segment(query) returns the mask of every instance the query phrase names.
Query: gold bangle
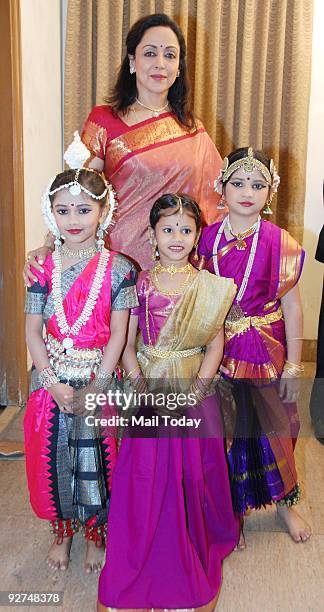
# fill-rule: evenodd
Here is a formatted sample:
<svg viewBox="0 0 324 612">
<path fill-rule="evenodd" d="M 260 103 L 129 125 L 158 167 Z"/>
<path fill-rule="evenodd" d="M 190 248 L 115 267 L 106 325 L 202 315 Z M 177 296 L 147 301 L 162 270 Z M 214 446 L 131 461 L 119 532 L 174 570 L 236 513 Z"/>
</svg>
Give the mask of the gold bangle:
<svg viewBox="0 0 324 612">
<path fill-rule="evenodd" d="M 140 371 L 140 367 L 138 366 L 129 371 L 126 377 L 126 378 L 130 378 L 134 372 Z"/>
<path fill-rule="evenodd" d="M 302 372 L 304 371 L 304 366 L 301 364 L 296 364 L 287 360 L 286 359 L 284 366 L 284 367 L 288 366 L 290 368 L 294 368 Z"/>
<path fill-rule="evenodd" d="M 295 337 L 297 338 L 286 338 L 286 342 L 288 342 L 294 340 L 299 340 L 303 341 L 305 339 L 300 337 Z"/>
</svg>

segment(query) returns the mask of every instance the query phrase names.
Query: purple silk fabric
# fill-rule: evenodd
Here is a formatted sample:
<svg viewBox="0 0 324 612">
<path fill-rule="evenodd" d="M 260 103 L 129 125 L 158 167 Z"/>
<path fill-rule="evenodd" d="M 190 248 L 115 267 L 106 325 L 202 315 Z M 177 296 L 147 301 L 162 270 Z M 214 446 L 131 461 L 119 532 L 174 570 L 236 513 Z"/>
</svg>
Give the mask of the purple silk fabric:
<svg viewBox="0 0 324 612">
<path fill-rule="evenodd" d="M 222 425 L 217 402 L 212 396 L 204 402 L 204 409 L 209 419 L 209 430 L 214 437 L 208 439 L 186 438 L 124 439 L 113 476 L 112 491 L 108 522 L 107 557 L 99 582 L 99 601 L 107 607 L 128 609 L 141 608 L 179 609 L 200 607 L 214 599 L 220 589 L 222 560 L 232 551 L 238 540 L 239 524 L 233 513 L 224 446 Z M 160 295 L 153 287 L 150 292 L 149 307 L 150 334 L 155 344 L 159 332 L 172 308 L 172 298 Z M 142 272 L 139 277 L 137 285 L 140 305 L 131 312 L 139 316 L 139 325 L 145 341 L 147 341 L 145 298 L 148 286 L 147 273 Z"/>
</svg>

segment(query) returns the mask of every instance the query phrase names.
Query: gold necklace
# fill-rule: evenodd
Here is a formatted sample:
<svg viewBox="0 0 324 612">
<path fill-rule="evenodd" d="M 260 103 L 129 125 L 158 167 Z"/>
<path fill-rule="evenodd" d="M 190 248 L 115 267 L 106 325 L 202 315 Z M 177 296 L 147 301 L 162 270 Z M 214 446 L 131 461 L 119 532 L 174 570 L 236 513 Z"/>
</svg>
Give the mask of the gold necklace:
<svg viewBox="0 0 324 612">
<path fill-rule="evenodd" d="M 184 266 L 180 268 L 173 265 L 164 267 L 159 261 L 154 267 L 154 271 L 157 273 L 167 272 L 170 276 L 173 276 L 178 273 L 187 273 L 192 270 L 192 266 L 189 262 Z"/>
<path fill-rule="evenodd" d="M 182 284 L 176 290 L 166 289 L 162 287 L 159 281 L 156 270 L 157 265 L 150 273 L 150 278 L 158 291 L 162 294 L 168 296 L 174 296 L 182 294 L 186 288 L 191 278 L 194 274 L 194 268 L 191 264 L 187 264 L 186 268 L 189 270 L 187 276 Z"/>
<path fill-rule="evenodd" d="M 61 255 L 66 257 L 68 258 L 77 259 L 75 258 L 81 259 L 85 259 L 91 257 L 93 257 L 98 251 L 97 247 L 95 246 L 90 247 L 86 249 L 81 249 L 73 250 L 68 247 L 64 244 L 61 247 Z"/>
<path fill-rule="evenodd" d="M 144 108 L 152 112 L 152 117 L 158 117 L 158 115 L 162 112 L 169 106 L 169 102 L 168 102 L 162 107 L 158 109 L 154 109 L 148 106 L 143 103 L 136 97 L 135 99 L 138 104 Z"/>
<path fill-rule="evenodd" d="M 247 243 L 245 242 L 245 238 L 249 237 L 250 235 L 254 234 L 257 228 L 259 220 L 259 216 L 256 222 L 249 228 L 246 231 L 235 234 L 231 226 L 229 219 L 229 217 L 227 217 L 227 222 L 228 228 L 232 236 L 238 240 L 238 243 L 235 245 L 237 250 L 245 250 L 247 246 Z"/>
<path fill-rule="evenodd" d="M 152 345 L 152 340 L 150 335 L 149 322 L 149 296 L 151 288 L 151 279 L 149 275 L 149 282 L 148 289 L 146 295 L 145 309 L 146 323 L 147 338 L 148 338 L 149 345 Z"/>
</svg>

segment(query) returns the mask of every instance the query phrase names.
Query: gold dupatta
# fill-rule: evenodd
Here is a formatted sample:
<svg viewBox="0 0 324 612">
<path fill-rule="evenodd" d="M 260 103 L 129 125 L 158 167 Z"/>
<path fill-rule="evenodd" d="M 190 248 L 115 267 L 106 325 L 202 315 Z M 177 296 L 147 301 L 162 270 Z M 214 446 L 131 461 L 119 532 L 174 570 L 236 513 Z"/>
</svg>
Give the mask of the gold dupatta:
<svg viewBox="0 0 324 612">
<path fill-rule="evenodd" d="M 162 379 L 182 381 L 191 379 L 197 375 L 203 358 L 203 351 L 181 358 L 173 358 L 172 353 L 176 351 L 186 351 L 199 347 L 203 348 L 215 338 L 223 325 L 227 313 L 236 294 L 236 286 L 232 279 L 217 277 L 205 270 L 201 270 L 196 276 L 180 300 L 178 301 L 168 319 L 160 331 L 157 342 L 153 347 L 161 352 L 170 356 L 161 358 L 147 356 L 142 336 L 140 336 L 138 347 L 138 357 L 141 368 L 145 377 L 152 379 Z"/>
</svg>

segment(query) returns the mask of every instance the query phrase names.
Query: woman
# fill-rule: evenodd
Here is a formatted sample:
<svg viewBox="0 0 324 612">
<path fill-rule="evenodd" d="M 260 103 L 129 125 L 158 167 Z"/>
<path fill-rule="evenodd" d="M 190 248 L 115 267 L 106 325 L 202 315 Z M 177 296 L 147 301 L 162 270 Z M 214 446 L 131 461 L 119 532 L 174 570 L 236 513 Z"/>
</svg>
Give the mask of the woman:
<svg viewBox="0 0 324 612">
<path fill-rule="evenodd" d="M 321 304 L 318 331 L 317 358 L 315 379 L 312 390 L 310 404 L 310 410 L 316 438 L 324 445 L 324 411 L 323 406 L 324 376 L 324 282 L 323 284 L 322 299 Z M 324 263 L 324 225 L 321 231 L 319 237 L 315 258 L 319 262 Z"/>
<path fill-rule="evenodd" d="M 221 159 L 217 150 L 200 121 L 195 119 L 188 103 L 189 89 L 186 62 L 186 48 L 183 34 L 174 21 L 164 14 L 154 14 L 138 20 L 129 31 L 126 41 L 127 52 L 121 65 L 115 86 L 109 100 L 109 106 L 97 106 L 91 112 L 84 126 L 81 138 L 92 153 L 87 165 L 98 170 L 103 170 L 107 179 L 112 183 L 119 201 L 118 214 L 114 227 L 110 234 L 110 246 L 115 250 L 131 257 L 145 270 L 152 267 L 148 230 L 148 216 L 153 203 L 161 194 L 169 192 L 184 192 L 198 201 L 203 213 L 204 222 L 213 223 L 217 215 L 216 206 L 219 199 L 213 188 L 214 178 L 220 169 Z M 45 257 L 48 250 L 44 247 L 30 253 L 25 269 L 25 283 L 34 278 L 29 271 L 29 262 L 38 267 L 35 255 L 39 257 L 39 264 Z"/>
</svg>

